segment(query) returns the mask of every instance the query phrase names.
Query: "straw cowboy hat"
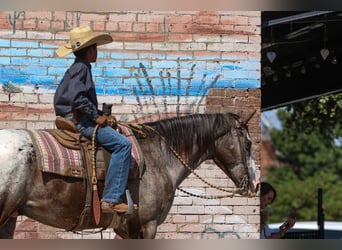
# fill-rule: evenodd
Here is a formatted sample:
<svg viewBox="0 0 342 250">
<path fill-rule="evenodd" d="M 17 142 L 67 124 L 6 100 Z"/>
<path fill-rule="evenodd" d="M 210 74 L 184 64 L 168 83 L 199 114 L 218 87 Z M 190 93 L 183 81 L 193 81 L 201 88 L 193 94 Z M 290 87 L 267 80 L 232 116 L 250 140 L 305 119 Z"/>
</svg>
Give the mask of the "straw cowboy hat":
<svg viewBox="0 0 342 250">
<path fill-rule="evenodd" d="M 70 41 L 59 48 L 57 49 L 56 53 L 59 57 L 63 57 L 71 53 L 79 50 L 94 44 L 101 45 L 103 45 L 112 42 L 113 40 L 111 36 L 107 34 L 94 35 L 90 27 L 88 26 L 83 26 L 72 29 L 70 32 Z"/>
</svg>

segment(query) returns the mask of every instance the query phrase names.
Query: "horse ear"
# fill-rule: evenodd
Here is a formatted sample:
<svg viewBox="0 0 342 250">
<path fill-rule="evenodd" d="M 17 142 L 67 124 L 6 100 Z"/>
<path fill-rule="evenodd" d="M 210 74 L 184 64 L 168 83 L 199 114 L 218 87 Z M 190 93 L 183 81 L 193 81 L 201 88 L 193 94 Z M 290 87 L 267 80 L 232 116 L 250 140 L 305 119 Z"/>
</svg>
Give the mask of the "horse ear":
<svg viewBox="0 0 342 250">
<path fill-rule="evenodd" d="M 248 123 L 252 117 L 253 117 L 257 110 L 255 110 L 248 115 L 246 117 L 244 121 L 244 124 L 248 124 Z"/>
</svg>

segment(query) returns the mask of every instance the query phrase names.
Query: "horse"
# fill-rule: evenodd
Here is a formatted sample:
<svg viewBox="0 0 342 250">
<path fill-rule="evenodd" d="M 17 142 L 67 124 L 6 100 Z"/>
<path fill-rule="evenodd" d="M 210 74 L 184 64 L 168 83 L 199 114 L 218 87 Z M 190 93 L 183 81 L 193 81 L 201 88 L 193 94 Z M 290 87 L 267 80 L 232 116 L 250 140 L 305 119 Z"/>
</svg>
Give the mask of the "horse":
<svg viewBox="0 0 342 250">
<path fill-rule="evenodd" d="M 212 113 L 210 114 L 196 114 L 164 119 L 152 122 L 144 122 L 140 124 L 145 137 L 137 138 L 145 159 L 144 170 L 139 178 L 130 178 L 127 187 L 130 191 L 133 202 L 138 206 L 134 213 L 129 215 L 123 214 L 118 215 L 121 219 L 119 225 L 113 228 L 116 234 L 124 238 L 135 238 L 154 239 L 156 235 L 158 226 L 163 223 L 172 205 L 176 190 L 184 179 L 188 176 L 204 161 L 211 160 L 232 180 L 239 195 L 245 196 L 255 194 L 256 170 L 252 154 L 252 143 L 248 130 L 247 124 L 252 115 L 244 119 L 239 115 L 232 113 Z M 86 193 L 83 179 L 67 177 L 52 173 L 44 172 L 37 167 L 37 158 L 32 139 L 26 129 L 0 129 L 0 238 L 13 238 L 17 216 L 24 215 L 41 223 L 54 227 L 68 230 L 76 225 L 84 207 Z M 105 228 L 112 224 L 112 214 L 102 213 L 98 226 L 93 219 L 88 227 L 83 229 Z M 99 181 L 98 186 L 100 197 L 103 190 L 104 183 Z M 123 230 L 123 221 L 125 225 Z"/>
</svg>

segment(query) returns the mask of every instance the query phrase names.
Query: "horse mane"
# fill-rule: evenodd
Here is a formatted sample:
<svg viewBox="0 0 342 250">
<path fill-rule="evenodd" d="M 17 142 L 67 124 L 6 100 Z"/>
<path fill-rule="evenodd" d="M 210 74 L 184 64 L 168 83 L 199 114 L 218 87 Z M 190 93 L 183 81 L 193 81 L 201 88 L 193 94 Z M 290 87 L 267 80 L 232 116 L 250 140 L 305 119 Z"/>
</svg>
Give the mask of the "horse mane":
<svg viewBox="0 0 342 250">
<path fill-rule="evenodd" d="M 201 155 L 209 149 L 210 150 L 214 148 L 216 139 L 230 131 L 232 125 L 234 125 L 234 121 L 240 117 L 238 115 L 231 113 L 216 113 L 212 114 L 194 114 L 180 117 L 170 118 L 148 123 L 144 123 L 156 129 L 160 135 L 161 135 L 166 139 L 168 144 L 179 153 L 182 152 L 187 156 L 192 154 Z"/>
</svg>

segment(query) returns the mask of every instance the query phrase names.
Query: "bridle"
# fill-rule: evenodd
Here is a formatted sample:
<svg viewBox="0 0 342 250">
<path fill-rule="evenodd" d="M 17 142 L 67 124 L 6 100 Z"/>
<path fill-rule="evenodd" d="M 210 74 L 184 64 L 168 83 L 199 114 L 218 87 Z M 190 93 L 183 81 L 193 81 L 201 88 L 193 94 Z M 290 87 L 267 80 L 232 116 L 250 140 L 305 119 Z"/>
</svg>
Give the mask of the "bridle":
<svg viewBox="0 0 342 250">
<path fill-rule="evenodd" d="M 246 190 L 249 180 L 248 174 L 246 175 L 243 176 L 240 187 L 236 187 L 224 188 L 212 184 L 207 181 L 198 175 L 181 156 L 168 142 L 166 138 L 157 131 L 157 130 L 150 126 L 146 125 L 142 125 L 142 126 L 147 128 L 159 136 L 160 139 L 168 146 L 170 150 L 181 163 L 187 169 L 195 176 L 204 183 L 210 187 L 223 192 L 227 193 L 229 194 L 223 195 L 200 195 L 189 192 L 179 187 L 177 187 L 178 190 L 191 196 L 204 199 L 216 199 L 227 198 L 227 197 L 231 198 L 242 191 Z M 232 127 L 235 129 L 242 129 L 242 128 L 239 123 L 239 126 Z M 239 141 L 240 144 L 240 136 L 237 136 Z M 246 162 L 244 162 L 244 166 L 247 166 Z M 248 173 L 248 169 L 247 168 L 247 173 Z"/>
</svg>

